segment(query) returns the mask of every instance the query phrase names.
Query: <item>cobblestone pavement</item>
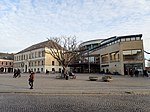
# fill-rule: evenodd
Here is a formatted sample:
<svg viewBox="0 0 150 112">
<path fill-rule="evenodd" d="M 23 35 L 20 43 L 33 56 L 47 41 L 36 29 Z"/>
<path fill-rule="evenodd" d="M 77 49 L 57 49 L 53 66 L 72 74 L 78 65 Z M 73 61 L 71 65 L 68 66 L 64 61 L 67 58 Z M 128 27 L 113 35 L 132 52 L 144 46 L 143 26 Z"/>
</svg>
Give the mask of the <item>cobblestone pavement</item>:
<svg viewBox="0 0 150 112">
<path fill-rule="evenodd" d="M 150 105 L 149 107 L 150 101 L 150 95 L 41 95 L 37 94 L 37 95 L 30 94 L 26 94 L 22 93 L 23 94 L 16 93 L 18 94 L 10 93 L 1 93 L 0 96 L 0 112 L 150 112 Z"/>
<path fill-rule="evenodd" d="M 48 74 L 50 75 L 42 74 L 36 74 L 35 79 L 34 85 L 34 89 L 32 90 L 29 89 L 28 82 L 29 74 L 21 74 L 23 75 L 19 78 L 12 78 L 13 74 L 0 74 L 0 93 L 5 93 L 9 92 L 14 93 L 30 93 L 57 94 L 150 94 L 150 77 L 139 77 L 119 76 L 111 76 L 113 77 L 113 81 L 109 82 L 102 82 L 101 79 L 103 75 L 97 74 L 75 74 L 77 75 L 77 79 L 71 79 L 67 80 L 63 79 L 56 79 L 56 76 L 60 75 L 58 74 Z M 97 81 L 89 81 L 89 76 L 98 76 L 99 80 Z"/>
</svg>

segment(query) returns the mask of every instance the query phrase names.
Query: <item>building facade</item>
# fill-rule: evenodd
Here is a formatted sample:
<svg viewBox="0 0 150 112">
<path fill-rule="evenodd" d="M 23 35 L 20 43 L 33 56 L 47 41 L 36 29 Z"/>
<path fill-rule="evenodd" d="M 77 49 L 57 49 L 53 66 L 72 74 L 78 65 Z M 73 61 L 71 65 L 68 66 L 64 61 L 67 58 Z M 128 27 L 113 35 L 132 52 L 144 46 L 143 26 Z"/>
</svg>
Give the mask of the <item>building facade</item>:
<svg viewBox="0 0 150 112">
<path fill-rule="evenodd" d="M 100 68 L 99 70 L 100 63 L 99 62 L 99 55 L 92 55 L 88 53 L 90 53 L 89 51 L 99 46 L 100 44 L 103 40 L 104 39 L 95 39 L 97 40 L 92 40 L 84 42 L 79 45 L 80 53 L 79 57 L 76 57 L 73 62 L 73 64 L 72 62 L 69 66 L 71 67 L 72 71 L 76 72 L 85 73 L 92 73 L 99 72 Z"/>
<path fill-rule="evenodd" d="M 90 54 L 93 55 L 99 55 L 100 61 L 100 71 L 107 72 L 120 74 L 124 75 L 128 75 L 131 70 L 133 71 L 137 69 L 137 70 L 141 71 L 145 68 L 144 51 L 143 45 L 142 34 L 138 34 L 140 35 L 135 35 L 121 36 L 117 37 L 117 36 L 106 39 L 102 41 L 98 47 L 90 51 Z"/>
<path fill-rule="evenodd" d="M 0 53 L 0 72 L 2 73 L 3 72 L 8 73 L 13 72 L 13 68 L 14 58 L 14 54 L 4 53 Z"/>
<path fill-rule="evenodd" d="M 40 73 L 45 73 L 46 71 L 53 72 L 57 72 L 61 71 L 62 68 L 56 59 L 54 59 L 51 55 L 46 52 L 47 51 L 49 50 L 48 45 L 49 43 L 50 45 L 49 41 L 46 41 L 39 43 L 31 46 L 17 53 L 14 57 L 14 69 L 20 69 L 22 73 L 23 72 L 27 72 L 32 71 Z"/>
<path fill-rule="evenodd" d="M 0 60 L 0 72 L 3 73 L 3 72 L 8 73 L 13 72 L 13 63 L 14 61 L 13 60 L 1 59 Z"/>
<path fill-rule="evenodd" d="M 97 40 L 93 41 L 94 40 L 85 42 L 80 45 L 81 52 L 79 57 L 71 64 L 72 69 L 76 72 L 90 72 L 88 73 L 95 72 L 110 73 L 115 74 L 128 75 L 130 70 L 134 70 L 133 71 L 137 69 L 140 71 L 141 71 L 145 68 L 144 51 L 143 45 L 142 34 L 138 34 L 138 35 L 116 36 L 105 39 L 102 39 L 98 42 Z M 93 47 L 94 44 L 95 46 Z"/>
</svg>

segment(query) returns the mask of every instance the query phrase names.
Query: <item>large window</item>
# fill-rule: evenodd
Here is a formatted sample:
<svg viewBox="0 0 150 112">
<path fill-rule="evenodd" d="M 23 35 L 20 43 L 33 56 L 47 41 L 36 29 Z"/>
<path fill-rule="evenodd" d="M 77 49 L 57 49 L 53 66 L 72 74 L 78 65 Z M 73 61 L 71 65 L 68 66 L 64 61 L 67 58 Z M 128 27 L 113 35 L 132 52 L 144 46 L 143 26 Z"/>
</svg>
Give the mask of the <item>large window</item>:
<svg viewBox="0 0 150 112">
<path fill-rule="evenodd" d="M 119 51 L 111 53 L 110 54 L 110 60 L 111 62 L 118 61 L 119 61 Z"/>
<path fill-rule="evenodd" d="M 101 58 L 102 63 L 108 63 L 108 54 L 104 54 L 106 55 L 102 55 Z"/>
<path fill-rule="evenodd" d="M 142 50 L 125 50 L 127 51 L 123 51 L 123 57 L 124 61 L 131 61 L 134 60 L 132 61 L 137 60 L 142 60 L 143 59 L 142 54 Z"/>
</svg>

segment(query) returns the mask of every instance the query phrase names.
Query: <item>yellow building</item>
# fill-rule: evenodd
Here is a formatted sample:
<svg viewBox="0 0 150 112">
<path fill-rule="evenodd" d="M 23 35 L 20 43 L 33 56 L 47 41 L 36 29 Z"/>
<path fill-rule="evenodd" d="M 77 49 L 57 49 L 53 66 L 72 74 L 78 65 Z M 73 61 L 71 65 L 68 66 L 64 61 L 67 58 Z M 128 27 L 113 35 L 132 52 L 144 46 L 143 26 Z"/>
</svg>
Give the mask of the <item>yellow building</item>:
<svg viewBox="0 0 150 112">
<path fill-rule="evenodd" d="M 50 49 L 48 49 L 48 48 L 50 44 L 49 41 L 45 41 L 40 43 L 39 43 L 31 46 L 21 51 L 14 55 L 14 69 L 18 68 L 22 71 L 20 72 L 29 72 L 31 70 L 35 72 L 40 72 L 45 73 L 46 71 L 55 72 L 60 72 L 62 68 L 56 59 L 55 59 L 49 54 L 45 52 Z"/>
<path fill-rule="evenodd" d="M 89 51 L 89 54 L 92 55 L 99 55 L 100 63 L 100 71 L 107 72 L 120 74 L 124 75 L 128 75 L 130 70 L 134 70 L 133 71 L 137 69 L 137 70 L 141 71 L 145 68 L 144 57 L 143 42 L 142 38 L 142 34 L 137 35 L 119 36 L 117 38 L 117 36 L 106 39 L 101 42 L 99 46 Z"/>
</svg>

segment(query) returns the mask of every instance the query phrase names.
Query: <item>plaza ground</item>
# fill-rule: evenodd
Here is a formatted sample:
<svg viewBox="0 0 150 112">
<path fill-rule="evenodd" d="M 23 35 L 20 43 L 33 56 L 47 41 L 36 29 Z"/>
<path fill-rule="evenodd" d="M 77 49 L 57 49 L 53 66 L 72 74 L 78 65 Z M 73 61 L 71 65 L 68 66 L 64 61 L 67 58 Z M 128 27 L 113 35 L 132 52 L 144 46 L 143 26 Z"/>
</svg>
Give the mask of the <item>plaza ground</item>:
<svg viewBox="0 0 150 112">
<path fill-rule="evenodd" d="M 0 74 L 0 112 L 92 112 L 146 112 L 150 112 L 150 106 L 149 108 L 150 100 L 150 77 L 139 77 L 119 76 L 116 75 L 111 77 L 114 79 L 110 82 L 102 82 L 101 79 L 104 75 L 100 74 L 77 74 L 77 79 L 71 79 L 67 80 L 63 79 L 56 79 L 56 75 L 57 76 L 61 74 L 36 74 L 35 79 L 34 85 L 34 89 L 29 89 L 28 80 L 30 74 L 20 74 L 23 75 L 19 78 L 13 78 L 13 74 Z M 98 76 L 99 80 L 97 81 L 89 81 L 89 76 Z"/>
<path fill-rule="evenodd" d="M 150 95 L 150 77 L 138 77 L 122 76 L 116 75 L 112 76 L 113 78 L 114 79 L 110 82 L 102 82 L 101 79 L 104 75 L 102 74 L 76 74 L 77 78 L 75 79 L 71 79 L 67 80 L 63 79 L 56 79 L 56 75 L 57 76 L 61 74 L 36 74 L 35 77 L 34 88 L 33 90 L 29 89 L 28 81 L 29 75 L 30 74 L 25 73 L 20 75 L 22 76 L 19 78 L 13 78 L 13 74 L 0 74 L 0 92 L 3 93 L 27 93 L 46 94 L 146 94 Z M 98 81 L 89 81 L 89 76 L 98 76 Z"/>
</svg>

